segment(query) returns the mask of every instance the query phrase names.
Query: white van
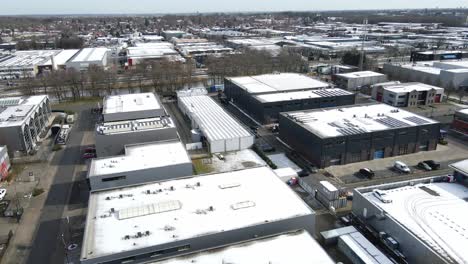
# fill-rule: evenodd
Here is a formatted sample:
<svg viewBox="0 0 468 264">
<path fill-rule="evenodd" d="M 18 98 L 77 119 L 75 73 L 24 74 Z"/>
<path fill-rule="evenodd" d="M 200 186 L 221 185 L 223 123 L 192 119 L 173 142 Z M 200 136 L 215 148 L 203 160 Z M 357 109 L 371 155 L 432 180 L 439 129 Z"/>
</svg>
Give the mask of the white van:
<svg viewBox="0 0 468 264">
<path fill-rule="evenodd" d="M 406 173 L 411 173 L 411 169 L 404 163 L 400 161 L 395 161 L 394 165 L 393 166 L 395 169 L 401 172 Z"/>
<path fill-rule="evenodd" d="M 392 200 L 388 198 L 387 194 L 384 191 L 376 189 L 374 190 L 373 191 L 373 195 L 381 201 L 381 202 L 386 203 L 391 203 L 392 201 Z"/>
</svg>

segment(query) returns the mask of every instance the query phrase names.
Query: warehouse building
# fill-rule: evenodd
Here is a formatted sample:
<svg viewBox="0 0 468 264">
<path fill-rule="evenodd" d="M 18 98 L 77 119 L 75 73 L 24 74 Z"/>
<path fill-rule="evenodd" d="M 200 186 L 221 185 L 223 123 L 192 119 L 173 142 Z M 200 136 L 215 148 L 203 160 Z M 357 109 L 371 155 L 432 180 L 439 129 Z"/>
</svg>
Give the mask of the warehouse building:
<svg viewBox="0 0 468 264">
<path fill-rule="evenodd" d="M 458 110 L 454 115 L 454 119 L 451 126 L 451 131 L 455 134 L 459 136 L 464 139 L 468 139 L 468 107 L 464 109 Z"/>
<path fill-rule="evenodd" d="M 328 84 L 303 75 L 290 73 L 284 73 L 280 74 L 273 74 L 254 76 L 226 78 L 224 91 L 228 99 L 232 101 L 237 105 L 243 109 L 251 116 L 260 122 L 265 123 L 269 123 L 277 121 L 280 112 L 292 111 L 346 105 L 350 105 L 355 103 L 355 94 L 341 89 L 333 88 L 327 88 Z"/>
<path fill-rule="evenodd" d="M 372 86 L 372 98 L 376 101 L 399 107 L 414 107 L 424 105 L 430 105 L 441 102 L 444 94 L 444 89 L 439 87 L 429 85 L 421 83 L 402 83 L 398 82 L 379 83 Z"/>
<path fill-rule="evenodd" d="M 124 153 L 125 145 L 132 144 L 171 140 L 178 140 L 178 136 L 176 127 L 172 119 L 168 116 L 159 117 L 111 122 L 106 122 L 97 125 L 95 137 L 96 139 L 96 153 L 98 157 L 106 157 L 120 155 Z"/>
<path fill-rule="evenodd" d="M 383 158 L 413 153 L 421 151 L 428 151 L 436 149 L 440 131 L 440 123 L 424 117 L 384 104 L 370 104 L 351 106 L 330 108 L 319 110 L 300 111 L 281 113 L 279 121 L 280 133 L 280 139 L 288 145 L 306 157 L 314 164 L 322 168 L 334 165 L 341 165 L 350 163 Z"/>
<path fill-rule="evenodd" d="M 460 60 L 464 58 L 468 58 L 468 52 L 464 51 L 449 51 L 439 50 L 435 50 L 433 51 L 412 51 L 411 54 L 410 60 L 414 62 L 423 61 L 434 61 L 439 60 L 437 61 L 448 60 Z"/>
<path fill-rule="evenodd" d="M 92 159 L 88 169 L 88 179 L 91 191 L 95 191 L 116 188 L 149 182 L 172 179 L 180 177 L 192 175 L 192 165 L 191 160 L 184 147 L 180 141 L 162 141 L 164 142 L 145 143 L 125 146 L 125 155 L 102 158 Z"/>
<path fill-rule="evenodd" d="M 223 152 L 236 151 L 250 148 L 254 143 L 254 136 L 241 124 L 231 116 L 209 96 L 205 95 L 192 95 L 189 93 L 178 93 L 178 105 L 180 109 L 191 121 L 191 125 L 193 129 L 200 132 L 201 142 L 205 144 L 210 153 L 218 153 Z"/>
<path fill-rule="evenodd" d="M 0 179 L 1 181 L 5 180 L 9 173 L 10 167 L 11 169 L 11 164 L 9 158 L 8 151 L 6 146 L 0 146 Z"/>
<path fill-rule="evenodd" d="M 165 111 L 159 100 L 154 93 L 135 93 L 137 94 L 114 95 L 105 97 L 103 101 L 103 118 L 104 122 L 131 120 L 165 116 Z"/>
<path fill-rule="evenodd" d="M 0 79 L 16 79 L 28 77 L 34 77 L 46 70 L 64 69 L 67 61 L 76 54 L 79 50 L 29 50 L 27 51 L 17 51 L 13 53 L 0 54 Z"/>
<path fill-rule="evenodd" d="M 456 181 L 467 186 L 468 186 L 468 159 L 464 160 L 463 160 L 450 164 L 449 167 L 453 169 L 454 169 L 454 176 Z"/>
<path fill-rule="evenodd" d="M 158 61 L 164 59 L 171 61 L 175 61 L 186 62 L 175 49 L 173 43 L 163 42 L 158 42 L 156 43 L 136 43 L 134 47 L 129 47 L 126 49 L 128 66 L 134 66 L 138 64 L 146 63 L 154 61 Z"/>
<path fill-rule="evenodd" d="M 360 90 L 361 87 L 365 86 L 369 86 L 378 83 L 387 82 L 387 77 L 383 74 L 370 71 L 361 71 L 359 72 L 342 73 L 334 75 L 336 85 L 341 88 L 353 91 Z"/>
<path fill-rule="evenodd" d="M 67 61 L 66 66 L 68 68 L 73 68 L 78 71 L 88 70 L 91 65 L 93 65 L 104 68 L 107 66 L 107 62 L 108 48 L 83 48 Z"/>
<path fill-rule="evenodd" d="M 40 134 L 46 131 L 51 110 L 48 96 L 44 95 L 40 95 L 36 96 L 14 97 L 0 99 L 0 145 L 7 145 L 10 156 L 13 157 L 17 154 L 29 153 L 36 149 Z"/>
<path fill-rule="evenodd" d="M 89 203 L 81 256 L 81 264 L 98 263 L 123 263 L 132 261 L 138 263 L 158 260 L 235 244 L 282 234 L 289 231 L 304 230 L 314 235 L 315 213 L 267 167 L 259 167 L 250 169 L 234 171 L 218 174 L 211 174 L 91 193 Z M 261 185 L 262 191 L 258 189 Z"/>
<path fill-rule="evenodd" d="M 232 263 L 283 263 L 306 264 L 310 264 L 313 258 L 313 263 L 328 264 L 333 264 L 335 263 L 307 231 L 301 230 L 299 231 L 289 232 L 279 235 L 275 235 L 270 237 L 257 239 L 223 247 L 215 248 L 164 260 L 150 263 L 155 264 L 187 264 L 198 263 L 209 264 Z"/>
<path fill-rule="evenodd" d="M 433 177 L 360 188 L 354 190 L 352 212 L 362 223 L 366 225 L 368 230 L 380 237 L 392 238 L 392 247 L 402 253 L 407 263 L 468 263 L 468 257 L 468 229 L 466 225 L 466 220 L 468 216 L 468 191 L 467 187 L 459 183 L 450 181 L 450 176 Z M 375 190 L 379 190 L 380 195 L 375 194 Z"/>
<path fill-rule="evenodd" d="M 404 64 L 395 64 L 385 63 L 382 71 L 390 77 L 411 82 L 419 82 L 431 85 L 438 86 L 448 89 L 453 90 L 463 89 L 468 90 L 468 62 L 462 62 L 458 63 L 454 62 L 424 62 L 426 63 Z"/>
</svg>

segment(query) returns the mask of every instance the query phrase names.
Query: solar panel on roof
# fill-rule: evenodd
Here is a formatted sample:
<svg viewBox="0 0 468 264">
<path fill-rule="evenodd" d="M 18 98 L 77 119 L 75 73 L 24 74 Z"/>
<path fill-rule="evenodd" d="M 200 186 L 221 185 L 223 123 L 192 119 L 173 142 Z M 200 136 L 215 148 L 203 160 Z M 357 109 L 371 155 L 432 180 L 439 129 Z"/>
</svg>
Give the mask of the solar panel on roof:
<svg viewBox="0 0 468 264">
<path fill-rule="evenodd" d="M 18 105 L 21 99 L 17 98 L 11 99 L 12 98 L 8 98 L 0 100 L 0 106 L 7 106 Z"/>
<path fill-rule="evenodd" d="M 374 120 L 376 121 L 391 128 L 396 128 L 407 127 L 411 125 L 409 124 L 399 120 L 392 117 L 388 117 L 376 119 Z"/>
<path fill-rule="evenodd" d="M 405 117 L 404 119 L 419 125 L 421 125 L 430 123 L 429 121 L 416 116 L 411 116 L 409 117 Z"/>
</svg>

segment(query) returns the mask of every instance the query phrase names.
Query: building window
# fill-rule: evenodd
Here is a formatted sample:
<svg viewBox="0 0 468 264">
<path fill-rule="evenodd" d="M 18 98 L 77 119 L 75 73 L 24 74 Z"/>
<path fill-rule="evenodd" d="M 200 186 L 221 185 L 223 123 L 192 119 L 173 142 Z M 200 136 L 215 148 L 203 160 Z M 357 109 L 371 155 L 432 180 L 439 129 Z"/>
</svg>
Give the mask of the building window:
<svg viewBox="0 0 468 264">
<path fill-rule="evenodd" d="M 103 178 L 102 181 L 103 182 L 116 181 L 121 180 L 125 180 L 126 178 L 126 176 L 117 176 L 115 177 Z"/>
</svg>

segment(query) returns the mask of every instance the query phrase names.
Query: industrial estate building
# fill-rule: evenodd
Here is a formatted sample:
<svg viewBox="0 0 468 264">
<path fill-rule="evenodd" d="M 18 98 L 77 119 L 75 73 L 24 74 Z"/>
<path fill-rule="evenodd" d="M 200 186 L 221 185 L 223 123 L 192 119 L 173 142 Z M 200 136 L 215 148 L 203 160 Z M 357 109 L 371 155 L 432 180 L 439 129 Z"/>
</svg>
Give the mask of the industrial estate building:
<svg viewBox="0 0 468 264">
<path fill-rule="evenodd" d="M 91 193 L 89 203 L 81 256 L 81 264 L 98 263 L 112 263 L 153 261 L 249 241 L 253 239 L 266 238 L 292 231 L 303 230 L 314 235 L 315 214 L 306 204 L 267 167 L 260 167 L 250 169 L 185 178 Z M 258 191 L 258 186 L 262 186 L 262 192 Z"/>
<path fill-rule="evenodd" d="M 182 93 L 178 93 L 178 105 L 180 109 L 191 121 L 192 128 L 200 134 L 201 142 L 206 144 L 207 149 L 210 153 L 214 153 L 236 151 L 250 148 L 254 143 L 254 136 L 241 124 L 231 116 L 209 96 L 200 94 Z"/>
<path fill-rule="evenodd" d="M 38 74 L 46 70 L 64 69 L 67 61 L 76 54 L 80 50 L 73 49 L 71 50 L 39 50 L 17 51 L 13 53 L 0 54 L 0 79 L 15 79 L 27 77 L 34 77 Z"/>
<path fill-rule="evenodd" d="M 102 158 L 92 159 L 88 169 L 88 179 L 91 191 L 115 188 L 144 183 L 170 179 L 192 175 L 192 162 L 181 142 L 177 141 L 167 141 L 152 143 L 147 143 L 125 146 L 125 155 Z"/>
<path fill-rule="evenodd" d="M 9 153 L 12 157 L 19 153 L 28 153 L 32 151 L 36 148 L 39 136 L 42 132 L 46 131 L 51 110 L 48 96 L 44 95 L 38 96 L 12 97 L 0 99 L 0 145 L 7 145 Z"/>
<path fill-rule="evenodd" d="M 451 131 L 460 136 L 463 138 L 468 139 L 468 108 L 464 109 L 462 109 L 457 111 L 454 115 L 454 119 L 451 126 Z"/>
<path fill-rule="evenodd" d="M 320 233 L 324 240 L 325 244 L 329 245 L 333 244 L 337 244 L 339 250 L 344 254 L 350 259 L 352 263 L 367 263 L 390 264 L 395 263 L 392 261 L 383 253 L 359 232 L 354 226 L 348 226 L 322 232 Z"/>
<path fill-rule="evenodd" d="M 468 263 L 468 248 L 468 229 L 466 225 L 466 220 L 468 216 L 468 191 L 467 187 L 459 183 L 448 181 L 450 176 L 440 176 L 424 179 L 419 179 L 354 189 L 352 213 L 366 225 L 368 230 L 381 237 L 391 237 L 393 249 L 401 253 L 407 263 Z M 385 202 L 378 198 L 373 192 L 377 189 L 385 195 Z"/>
<path fill-rule="evenodd" d="M 135 93 L 137 94 L 114 95 L 105 97 L 103 101 L 103 118 L 104 122 L 120 121 L 166 116 L 165 111 L 154 93 Z"/>
<path fill-rule="evenodd" d="M 66 68 L 73 68 L 79 71 L 86 70 L 92 65 L 105 68 L 107 65 L 107 60 L 108 48 L 83 48 L 72 57 L 66 62 Z"/>
<path fill-rule="evenodd" d="M 334 80 L 338 87 L 348 90 L 355 91 L 359 89 L 364 86 L 369 86 L 377 83 L 381 83 L 387 81 L 386 75 L 380 73 L 369 71 L 359 71 L 361 72 L 340 73 L 333 76 Z"/>
<path fill-rule="evenodd" d="M 130 47 L 126 48 L 128 66 L 132 66 L 146 62 L 157 61 L 162 59 L 166 59 L 172 61 L 178 61 L 183 62 L 185 61 L 175 49 L 173 44 L 166 42 L 154 42 L 150 43 L 136 43 L 134 47 Z"/>
<path fill-rule="evenodd" d="M 409 64 L 395 64 L 385 63 L 383 67 L 383 72 L 392 78 L 398 79 L 411 82 L 418 82 L 441 87 L 452 90 L 464 89 L 468 89 L 468 61 L 432 61 Z"/>
<path fill-rule="evenodd" d="M 257 120 L 263 123 L 270 123 L 278 120 L 278 116 L 280 112 L 303 110 L 355 104 L 355 94 L 349 92 L 341 89 L 333 88 L 327 88 L 328 84 L 303 75 L 290 73 L 283 73 L 281 74 L 274 74 L 254 76 L 226 78 L 224 87 L 227 98 L 243 109 L 250 115 Z"/>
<path fill-rule="evenodd" d="M 438 61 L 447 60 L 460 60 L 464 58 L 468 58 L 468 52 L 464 51 L 456 51 L 438 50 L 434 50 L 432 51 L 412 51 L 411 53 L 410 60 L 414 62 L 423 61 L 435 61 L 440 60 Z"/>
<path fill-rule="evenodd" d="M 209 264 L 232 263 L 283 263 L 306 264 L 310 264 L 312 259 L 313 263 L 328 264 L 333 264 L 335 263 L 307 231 L 302 230 L 286 233 L 265 238 L 255 239 L 237 244 L 207 250 L 182 256 L 156 262 L 150 262 L 153 264 L 185 264 L 198 263 Z"/>
<path fill-rule="evenodd" d="M 178 139 L 177 129 L 172 119 L 166 115 L 166 112 L 159 100 L 153 93 L 139 93 L 137 94 L 131 94 L 111 96 L 105 97 L 103 101 L 103 123 L 97 124 L 96 131 L 96 153 L 98 157 L 106 157 L 124 154 L 124 145 Z"/>
<path fill-rule="evenodd" d="M 421 83 L 402 83 L 398 82 L 392 82 L 376 84 L 372 86 L 372 98 L 377 101 L 385 103 L 393 106 L 404 107 L 414 107 L 424 105 L 430 105 L 441 102 L 444 94 L 444 89 L 439 87 L 429 85 Z"/>
<path fill-rule="evenodd" d="M 9 158 L 8 151 L 6 146 L 0 146 L 0 180 L 3 180 L 8 176 L 11 165 Z"/>
<path fill-rule="evenodd" d="M 175 140 L 179 138 L 177 132 L 176 126 L 171 118 L 167 116 L 159 117 L 124 121 L 106 122 L 97 125 L 95 137 L 96 137 L 96 153 L 98 157 L 105 157 L 119 155 L 123 154 L 125 145 L 158 141 Z"/>
<path fill-rule="evenodd" d="M 320 167 L 325 167 L 333 165 L 341 165 L 349 163 L 395 156 L 436 149 L 440 131 L 440 124 L 430 119 L 384 104 L 368 104 L 343 107 L 339 107 L 316 110 L 300 111 L 281 113 L 279 121 L 280 131 L 280 139 L 310 160 L 314 164 Z"/>
</svg>

